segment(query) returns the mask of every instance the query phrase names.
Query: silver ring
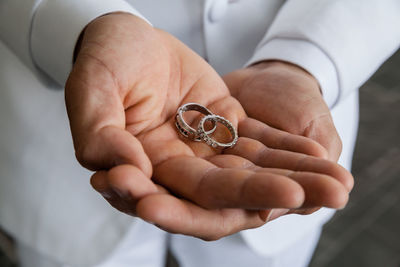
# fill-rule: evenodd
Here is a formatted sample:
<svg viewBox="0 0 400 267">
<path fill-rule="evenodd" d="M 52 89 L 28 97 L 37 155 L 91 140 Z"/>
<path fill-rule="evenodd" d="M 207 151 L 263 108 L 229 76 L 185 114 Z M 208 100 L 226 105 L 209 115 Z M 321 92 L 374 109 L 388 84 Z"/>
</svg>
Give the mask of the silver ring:
<svg viewBox="0 0 400 267">
<path fill-rule="evenodd" d="M 214 148 L 218 148 L 219 147 L 224 148 L 228 148 L 233 147 L 236 143 L 238 139 L 238 136 L 236 128 L 232 125 L 232 123 L 223 117 L 216 115 L 207 115 L 200 120 L 198 127 L 198 131 L 197 131 L 199 136 L 205 143 Z M 204 130 L 204 125 L 206 121 L 210 121 L 219 122 L 228 128 L 232 136 L 232 141 L 228 143 L 221 143 L 217 141 L 210 137 L 208 133 Z"/>
<path fill-rule="evenodd" d="M 178 108 L 175 118 L 175 124 L 180 133 L 191 140 L 197 141 L 201 141 L 202 139 L 198 136 L 198 131 L 193 128 L 187 124 L 183 117 L 183 113 L 190 110 L 195 111 L 197 111 L 205 115 L 213 115 L 213 113 L 205 107 L 199 104 L 195 103 L 187 103 Z M 214 132 L 216 128 L 216 122 L 212 121 L 213 128 L 208 131 L 204 131 L 208 134 L 210 134 Z M 204 130 L 204 125 L 203 128 Z"/>
</svg>

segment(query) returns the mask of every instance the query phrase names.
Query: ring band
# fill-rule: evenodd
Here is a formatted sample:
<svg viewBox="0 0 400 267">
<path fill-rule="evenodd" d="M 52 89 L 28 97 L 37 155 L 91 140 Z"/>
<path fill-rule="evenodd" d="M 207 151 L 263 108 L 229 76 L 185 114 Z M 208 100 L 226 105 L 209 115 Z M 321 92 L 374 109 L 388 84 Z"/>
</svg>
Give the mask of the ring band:
<svg viewBox="0 0 400 267">
<path fill-rule="evenodd" d="M 218 148 L 219 147 L 224 148 L 228 148 L 233 147 L 236 143 L 238 139 L 238 135 L 236 130 L 232 123 L 223 117 L 216 115 L 207 115 L 200 120 L 198 128 L 198 135 L 205 143 L 214 148 Z M 210 137 L 208 132 L 205 131 L 204 126 L 204 125 L 206 121 L 210 121 L 219 122 L 225 126 L 230 132 L 232 136 L 232 141 L 228 143 L 221 143 L 217 141 Z"/>
<path fill-rule="evenodd" d="M 213 113 L 205 107 L 199 104 L 195 103 L 187 103 L 183 105 L 177 110 L 177 112 L 175 118 L 175 124 L 180 133 L 184 136 L 192 140 L 197 141 L 201 141 L 202 139 L 198 136 L 198 131 L 193 128 L 187 124 L 183 117 L 183 113 L 187 111 L 197 111 L 205 115 L 213 115 Z M 212 129 L 208 131 L 204 131 L 205 133 L 210 134 L 214 132 L 216 128 L 216 121 L 211 121 L 213 126 L 213 128 Z M 203 126 L 203 131 L 204 129 L 204 124 Z"/>
</svg>

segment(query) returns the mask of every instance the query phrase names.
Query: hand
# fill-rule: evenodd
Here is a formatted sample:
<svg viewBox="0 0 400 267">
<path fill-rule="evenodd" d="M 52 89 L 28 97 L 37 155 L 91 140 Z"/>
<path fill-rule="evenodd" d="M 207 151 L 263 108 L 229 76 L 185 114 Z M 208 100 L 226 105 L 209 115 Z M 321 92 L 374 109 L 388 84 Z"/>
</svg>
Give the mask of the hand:
<svg viewBox="0 0 400 267">
<path fill-rule="evenodd" d="M 227 74 L 223 78 L 230 90 L 232 95 L 237 98 L 249 116 L 276 128 L 295 134 L 311 138 L 326 148 L 327 153 L 313 154 L 336 162 L 341 154 L 342 144 L 334 125 L 329 109 L 322 97 L 318 83 L 313 76 L 304 70 L 292 64 L 278 61 L 268 61 L 253 65 L 245 69 L 241 69 Z M 273 217 L 278 217 L 287 213 L 310 214 L 318 210 L 319 206 L 314 208 L 275 211 Z"/>
<path fill-rule="evenodd" d="M 311 138 L 326 148 L 328 153 L 319 155 L 327 158 L 333 161 L 337 161 L 340 155 L 342 147 L 342 143 L 333 123 L 330 111 L 322 97 L 318 83 L 313 76 L 304 70 L 292 64 L 278 61 L 267 61 L 242 69 L 229 73 L 223 77 L 225 82 L 230 90 L 232 95 L 237 98 L 249 116 L 276 128 L 295 134 Z"/>
<path fill-rule="evenodd" d="M 271 144 L 283 144 L 289 151 L 321 153 L 321 146 L 306 138 L 288 134 L 270 127 L 258 121 L 248 118 L 239 103 L 231 96 L 223 81 L 205 61 L 169 34 L 153 28 L 137 17 L 126 14 L 110 14 L 95 20 L 86 28 L 74 67 L 67 82 L 65 92 L 67 109 L 77 158 L 84 167 L 96 171 L 91 180 L 92 185 L 116 208 L 125 213 L 140 217 L 170 232 L 186 234 L 210 240 L 264 224 L 271 208 L 294 208 L 321 205 L 336 208 L 343 207 L 347 201 L 349 188 L 352 181 L 351 175 L 335 163 L 299 153 L 266 148 Z M 225 117 L 238 127 L 241 136 L 236 146 L 224 154 L 200 142 L 193 142 L 179 136 L 172 120 L 178 107 L 187 102 L 201 103 L 215 113 Z M 221 126 L 215 132 L 216 138 L 226 138 L 226 133 Z M 256 141 L 251 135 L 257 135 Z"/>
</svg>

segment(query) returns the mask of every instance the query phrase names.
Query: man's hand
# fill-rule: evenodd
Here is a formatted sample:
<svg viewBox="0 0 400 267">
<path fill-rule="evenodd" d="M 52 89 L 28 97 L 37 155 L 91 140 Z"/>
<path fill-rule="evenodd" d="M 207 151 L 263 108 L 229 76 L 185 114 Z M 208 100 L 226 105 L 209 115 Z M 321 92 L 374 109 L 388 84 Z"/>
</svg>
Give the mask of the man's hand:
<svg viewBox="0 0 400 267">
<path fill-rule="evenodd" d="M 223 78 L 230 90 L 232 95 L 237 98 L 249 116 L 276 128 L 295 134 L 311 138 L 326 148 L 327 153 L 311 153 L 322 158 L 327 158 L 332 161 L 337 161 L 341 152 L 342 144 L 334 125 L 329 109 L 322 97 L 318 83 L 313 76 L 304 70 L 292 64 L 278 61 L 268 61 L 253 65 L 245 69 L 241 69 L 227 74 Z M 283 209 L 274 211 L 273 219 L 288 213 L 309 214 L 314 212 L 320 208 L 317 207 L 288 210 Z M 286 148 L 281 145 L 277 145 L 282 149 Z M 254 138 L 258 138 L 254 135 L 250 136 Z"/>
<path fill-rule="evenodd" d="M 324 206 L 341 209 L 346 203 L 352 184 L 352 175 L 335 163 L 300 153 L 319 154 L 324 150 L 319 144 L 307 138 L 286 133 L 269 127 L 263 123 L 247 117 L 239 102 L 229 95 L 229 91 L 220 77 L 206 62 L 180 42 L 165 32 L 155 29 L 137 17 L 126 14 L 111 14 L 97 19 L 88 25 L 85 31 L 77 58 L 65 89 L 67 107 L 77 158 L 84 167 L 96 171 L 91 180 L 93 187 L 98 191 L 116 208 L 123 212 L 143 218 L 170 232 L 186 234 L 210 240 L 264 224 L 272 208 L 290 209 L 304 207 Z M 235 147 L 222 153 L 201 142 L 193 142 L 181 137 L 177 132 L 173 118 L 178 107 L 187 102 L 196 102 L 208 107 L 212 112 L 228 119 L 238 128 L 240 137 Z M 214 138 L 226 138 L 226 131 L 218 126 Z M 288 151 L 267 148 L 281 144 Z M 189 115 L 187 121 L 199 119 Z"/>
<path fill-rule="evenodd" d="M 224 76 L 224 80 L 230 90 L 232 95 L 240 102 L 249 116 L 281 130 L 311 138 L 326 148 L 328 155 L 319 155 L 333 161 L 337 161 L 341 152 L 341 142 L 332 120 L 329 109 L 323 99 L 317 82 L 314 77 L 301 68 L 289 63 L 277 61 L 267 61 L 242 69 L 232 72 Z"/>
</svg>

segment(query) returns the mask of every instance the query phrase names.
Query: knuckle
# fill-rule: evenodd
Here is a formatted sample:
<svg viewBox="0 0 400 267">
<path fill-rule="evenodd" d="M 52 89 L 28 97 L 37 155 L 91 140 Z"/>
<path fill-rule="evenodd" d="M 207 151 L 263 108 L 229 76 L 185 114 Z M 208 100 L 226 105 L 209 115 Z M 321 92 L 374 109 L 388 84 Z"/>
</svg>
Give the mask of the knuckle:
<svg viewBox="0 0 400 267">
<path fill-rule="evenodd" d="M 335 208 L 339 209 L 343 209 L 347 204 L 349 199 L 349 195 L 347 194 L 343 194 L 339 196 L 333 204 L 332 206 Z"/>
<path fill-rule="evenodd" d="M 93 151 L 90 147 L 90 145 L 87 145 L 83 146 L 78 146 L 75 151 L 75 155 L 78 162 L 84 167 L 90 170 L 97 170 L 97 166 L 95 157 L 95 153 Z"/>
<path fill-rule="evenodd" d="M 336 136 L 336 144 L 338 152 L 338 155 L 340 155 L 342 151 L 343 147 L 343 143 L 341 139 L 337 134 Z"/>
<path fill-rule="evenodd" d="M 209 234 L 205 236 L 200 237 L 200 239 L 203 239 L 201 240 L 209 242 L 213 241 L 216 241 L 222 238 L 222 235 L 214 233 L 213 234 Z"/>
<path fill-rule="evenodd" d="M 331 168 L 331 172 L 328 174 L 330 175 L 336 179 L 343 185 L 344 185 L 348 192 L 353 188 L 354 184 L 354 179 L 350 172 L 348 171 L 343 167 L 337 164 L 333 163 L 330 164 L 332 164 Z"/>
</svg>

